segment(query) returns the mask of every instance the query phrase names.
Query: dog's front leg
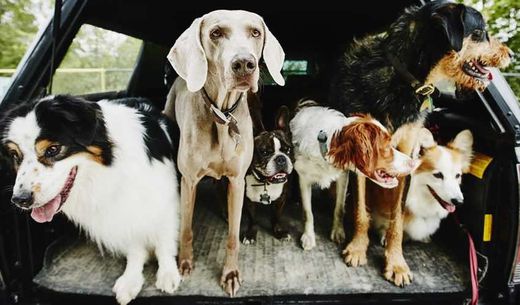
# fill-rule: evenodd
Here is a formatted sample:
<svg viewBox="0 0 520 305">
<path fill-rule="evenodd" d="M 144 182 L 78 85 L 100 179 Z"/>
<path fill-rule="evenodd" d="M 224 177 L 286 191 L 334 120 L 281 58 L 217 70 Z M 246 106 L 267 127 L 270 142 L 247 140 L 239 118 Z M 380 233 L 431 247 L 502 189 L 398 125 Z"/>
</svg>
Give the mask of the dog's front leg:
<svg viewBox="0 0 520 305">
<path fill-rule="evenodd" d="M 140 291 L 144 282 L 144 278 L 142 273 L 144 265 L 148 257 L 148 253 L 146 249 L 138 247 L 129 250 L 126 256 L 126 267 L 124 272 L 116 281 L 112 291 L 115 293 L 118 303 L 122 305 L 126 305 L 136 297 Z"/>
<path fill-rule="evenodd" d="M 283 241 L 287 241 L 291 240 L 291 236 L 287 228 L 287 226 L 282 216 L 283 214 L 283 209 L 285 205 L 287 198 L 287 191 L 285 188 L 280 197 L 272 204 L 275 205 L 271 207 L 272 213 L 271 220 L 272 224 L 272 228 L 275 238 L 279 239 Z"/>
<path fill-rule="evenodd" d="M 345 202 L 349 179 L 349 172 L 347 171 L 340 175 L 336 183 L 336 200 L 334 212 L 332 231 L 330 236 L 331 240 L 338 244 L 344 243 L 345 238 L 344 223 L 343 223 L 345 208 Z"/>
<path fill-rule="evenodd" d="M 243 176 L 239 177 L 229 177 L 228 198 L 228 236 L 225 262 L 221 279 L 221 284 L 225 291 L 231 296 L 235 296 L 240 286 L 241 280 L 238 267 L 239 239 L 240 224 L 245 188 L 245 181 Z"/>
<path fill-rule="evenodd" d="M 193 249 L 192 245 L 193 239 L 192 223 L 196 193 L 196 189 L 198 181 L 187 178 L 184 175 L 181 180 L 181 221 L 180 240 L 179 263 L 180 272 L 183 277 L 187 276 L 191 273 L 193 266 Z"/>
<path fill-rule="evenodd" d="M 343 251 L 344 259 L 347 265 L 355 267 L 367 264 L 367 259 L 366 254 L 369 242 L 368 233 L 370 222 L 370 218 L 366 209 L 366 177 L 359 174 L 357 176 L 357 186 L 358 194 L 357 203 L 355 207 L 354 224 L 354 235 L 352 240 Z"/>
<path fill-rule="evenodd" d="M 403 229 L 402 200 L 406 182 L 404 178 L 399 178 L 399 184 L 397 188 L 399 193 L 398 198 L 392 210 L 390 223 L 386 233 L 386 241 L 385 256 L 386 262 L 384 275 L 386 279 L 401 287 L 410 284 L 413 278 L 413 276 L 404 258 L 402 251 Z"/>
<path fill-rule="evenodd" d="M 301 244 L 304 250 L 310 250 L 316 246 L 314 227 L 314 221 L 313 217 L 311 199 L 312 201 L 312 184 L 300 175 L 299 180 L 301 196 L 302 204 L 304 210 L 305 224 L 304 232 L 301 238 Z"/>
<path fill-rule="evenodd" d="M 247 228 L 243 238 L 242 241 L 245 245 L 254 244 L 256 241 L 256 239 L 258 227 L 256 219 L 256 207 L 257 203 L 251 201 L 246 197 L 244 201 L 245 206 L 246 210 Z"/>
</svg>

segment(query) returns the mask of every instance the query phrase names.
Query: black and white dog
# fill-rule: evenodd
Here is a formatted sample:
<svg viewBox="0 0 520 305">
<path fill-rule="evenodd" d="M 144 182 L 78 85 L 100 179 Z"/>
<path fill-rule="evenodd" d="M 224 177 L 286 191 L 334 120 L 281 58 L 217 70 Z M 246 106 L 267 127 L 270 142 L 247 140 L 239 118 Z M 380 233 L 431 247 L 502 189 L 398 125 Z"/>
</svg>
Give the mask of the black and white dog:
<svg viewBox="0 0 520 305">
<path fill-rule="evenodd" d="M 272 131 L 262 131 L 254 138 L 254 149 L 252 162 L 248 172 L 245 178 L 246 182 L 245 200 L 246 214 L 246 218 L 248 221 L 248 226 L 242 241 L 245 244 L 251 244 L 256 241 L 257 229 L 257 224 L 255 214 L 256 204 L 272 205 L 272 227 L 274 236 L 278 239 L 285 240 L 290 240 L 290 235 L 282 219 L 283 208 L 285 204 L 288 191 L 288 179 L 293 170 L 294 157 L 293 152 L 290 133 L 288 125 L 289 119 L 289 108 L 282 106 L 276 118 L 276 128 Z"/>
<path fill-rule="evenodd" d="M 168 120 L 143 99 L 131 98 L 94 103 L 70 96 L 51 96 L 15 108 L 7 113 L 0 127 L 1 139 L 13 161 L 17 174 L 13 191 L 12 202 L 21 209 L 31 210 L 31 216 L 37 223 L 50 222 L 57 213 L 62 212 L 74 223 L 82 228 L 99 247 L 116 255 L 123 255 L 127 261 L 125 272 L 116 281 L 113 289 L 119 304 L 127 304 L 139 294 L 144 281 L 142 269 L 150 253 L 154 254 L 158 262 L 156 288 L 171 294 L 178 286 L 181 279 L 175 259 L 178 250 L 179 204 L 178 186 L 174 161 L 174 131 Z"/>
</svg>

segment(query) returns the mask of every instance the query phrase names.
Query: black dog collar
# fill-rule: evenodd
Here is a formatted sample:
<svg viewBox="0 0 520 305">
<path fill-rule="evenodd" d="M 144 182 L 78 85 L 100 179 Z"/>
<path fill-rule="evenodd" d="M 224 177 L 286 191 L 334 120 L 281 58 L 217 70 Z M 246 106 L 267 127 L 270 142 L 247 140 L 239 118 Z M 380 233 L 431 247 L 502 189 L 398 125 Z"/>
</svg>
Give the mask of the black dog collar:
<svg viewBox="0 0 520 305">
<path fill-rule="evenodd" d="M 201 94 L 205 103 L 212 113 L 213 119 L 216 123 L 227 126 L 229 126 L 229 133 L 234 139 L 237 145 L 239 141 L 240 133 L 237 123 L 238 123 L 236 119 L 232 114 L 238 107 L 239 104 L 242 99 L 243 93 L 241 93 L 235 103 L 229 108 L 224 110 L 220 110 L 212 100 L 211 100 L 204 87 L 201 90 Z"/>
<path fill-rule="evenodd" d="M 410 84 L 418 101 L 421 102 L 420 111 L 426 111 L 431 112 L 434 108 L 432 96 L 435 97 L 440 97 L 441 95 L 440 91 L 432 84 L 422 84 L 411 74 L 403 63 L 399 59 L 389 52 L 386 53 L 387 58 L 399 75 Z"/>
</svg>

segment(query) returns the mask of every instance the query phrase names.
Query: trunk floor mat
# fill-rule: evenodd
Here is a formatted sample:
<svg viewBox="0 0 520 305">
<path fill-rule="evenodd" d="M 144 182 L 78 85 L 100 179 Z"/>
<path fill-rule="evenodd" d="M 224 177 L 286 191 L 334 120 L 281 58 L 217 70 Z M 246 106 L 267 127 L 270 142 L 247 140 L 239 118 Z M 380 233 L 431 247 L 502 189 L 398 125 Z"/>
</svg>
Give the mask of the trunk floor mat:
<svg viewBox="0 0 520 305">
<path fill-rule="evenodd" d="M 236 297 L 307 295 L 380 294 L 408 294 L 459 293 L 466 290 L 469 280 L 466 263 L 456 259 L 453 251 L 438 243 L 425 244 L 412 242 L 404 244 L 404 255 L 414 275 L 412 284 L 404 288 L 397 287 L 383 278 L 384 250 L 373 237 L 368 252 L 368 265 L 351 269 L 344 264 L 341 254 L 342 248 L 331 241 L 328 236 L 330 231 L 332 214 L 330 207 L 321 200 L 314 205 L 317 247 L 309 251 L 303 251 L 299 244 L 299 238 L 303 229 L 300 208 L 288 201 L 285 213 L 293 239 L 286 242 L 276 240 L 270 233 L 269 218 L 270 208 L 257 208 L 259 228 L 256 245 L 241 245 L 239 263 L 243 283 Z M 63 293 L 97 295 L 113 295 L 112 286 L 124 270 L 124 258 L 113 258 L 108 252 L 102 255 L 96 245 L 83 239 L 71 241 L 57 241 L 47 249 L 44 265 L 34 279 L 35 283 L 52 291 Z M 225 252 L 227 225 L 219 210 L 215 192 L 200 189 L 193 225 L 194 229 L 194 269 L 191 275 L 181 283 L 175 295 L 188 296 L 226 297 L 219 283 Z M 157 264 L 152 260 L 144 267 L 145 283 L 139 297 L 166 296 L 154 287 Z M 329 207 L 320 208 L 319 203 Z"/>
</svg>

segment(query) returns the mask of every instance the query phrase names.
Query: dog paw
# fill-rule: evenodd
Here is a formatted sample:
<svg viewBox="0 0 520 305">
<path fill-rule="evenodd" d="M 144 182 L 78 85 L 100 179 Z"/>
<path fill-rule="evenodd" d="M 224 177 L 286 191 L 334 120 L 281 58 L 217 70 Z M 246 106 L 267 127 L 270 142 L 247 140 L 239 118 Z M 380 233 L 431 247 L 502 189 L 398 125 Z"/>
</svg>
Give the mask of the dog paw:
<svg viewBox="0 0 520 305">
<path fill-rule="evenodd" d="M 337 244 L 342 244 L 345 240 L 345 232 L 343 228 L 341 227 L 337 227 L 333 228 L 330 235 L 330 239 Z"/>
<path fill-rule="evenodd" d="M 144 282 L 144 278 L 142 274 L 136 275 L 126 275 L 124 274 L 118 278 L 115 283 L 112 290 L 115 293 L 118 303 L 122 305 L 126 305 L 136 297 L 140 291 Z"/>
<path fill-rule="evenodd" d="M 304 250 L 310 250 L 314 248 L 316 246 L 315 235 L 314 233 L 304 233 L 301 237 L 300 242 L 301 240 L 301 245 Z"/>
<path fill-rule="evenodd" d="M 410 270 L 406 262 L 402 256 L 399 258 L 388 259 L 385 267 L 385 271 L 384 275 L 387 280 L 394 283 L 396 286 L 403 287 L 410 284 L 413 279 L 413 275 Z"/>
<path fill-rule="evenodd" d="M 184 259 L 183 261 L 182 259 L 179 265 L 179 270 L 180 274 L 182 277 L 186 277 L 190 275 L 192 271 L 193 267 L 193 264 L 191 259 Z"/>
<path fill-rule="evenodd" d="M 238 270 L 232 270 L 228 272 L 223 272 L 221 279 L 221 285 L 224 290 L 230 297 L 234 297 L 236 294 L 239 288 L 242 281 L 240 277 L 239 272 Z"/>
<path fill-rule="evenodd" d="M 177 289 L 181 281 L 181 277 L 179 271 L 175 268 L 171 268 L 171 270 L 162 270 L 160 267 L 156 276 L 156 281 L 155 285 L 158 290 L 171 294 Z"/>
<path fill-rule="evenodd" d="M 349 243 L 342 253 L 344 257 L 344 261 L 348 266 L 355 267 L 362 266 L 367 264 L 367 258 L 366 254 L 367 250 L 367 245 L 359 243 L 353 242 Z"/>
<path fill-rule="evenodd" d="M 277 239 L 281 240 L 282 242 L 286 242 L 291 240 L 292 238 L 290 234 L 287 230 L 282 229 L 280 230 L 275 230 L 274 233 L 274 237 Z"/>
<path fill-rule="evenodd" d="M 244 236 L 242 240 L 242 243 L 245 245 L 252 245 L 256 243 L 256 239 L 254 238 L 250 238 L 246 236 Z"/>
</svg>

